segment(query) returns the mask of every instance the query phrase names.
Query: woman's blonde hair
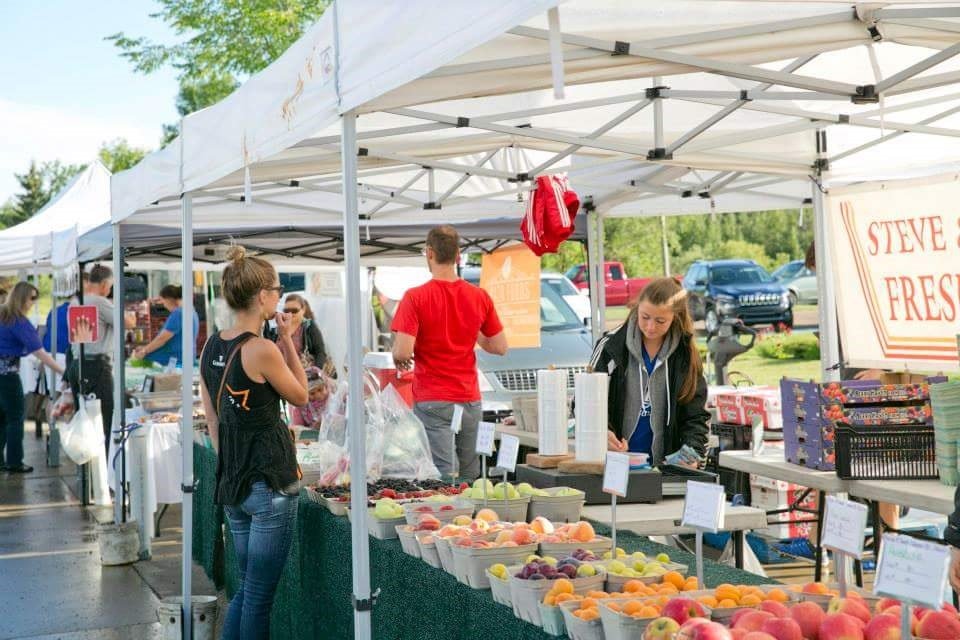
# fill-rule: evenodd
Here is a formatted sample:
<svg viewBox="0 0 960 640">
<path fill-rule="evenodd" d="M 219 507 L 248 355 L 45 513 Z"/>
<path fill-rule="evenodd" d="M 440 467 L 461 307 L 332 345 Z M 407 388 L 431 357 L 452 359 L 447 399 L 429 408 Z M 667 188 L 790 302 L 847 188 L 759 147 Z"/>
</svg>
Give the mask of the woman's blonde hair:
<svg viewBox="0 0 960 640">
<path fill-rule="evenodd" d="M 252 256 L 247 256 L 245 248 L 239 245 L 233 245 L 228 250 L 226 256 L 229 262 L 222 275 L 222 289 L 224 297 L 231 309 L 238 311 L 247 310 L 260 291 L 273 287 L 273 283 L 276 278 L 276 269 L 264 259 Z"/>
<path fill-rule="evenodd" d="M 678 400 L 685 403 L 690 401 L 696 392 L 699 381 L 703 374 L 703 364 L 695 341 L 693 319 L 688 306 L 687 292 L 672 277 L 664 277 L 653 280 L 643 288 L 631 312 L 635 322 L 637 313 L 636 305 L 646 301 L 655 306 L 669 306 L 673 313 L 673 319 L 669 331 L 670 339 L 686 339 L 688 346 L 690 364 L 681 387 Z"/>
<path fill-rule="evenodd" d="M 0 324 L 8 325 L 13 323 L 17 320 L 26 317 L 26 311 L 30 303 L 38 294 L 38 289 L 28 282 L 19 282 L 15 286 L 5 302 L 0 308 Z"/>
</svg>

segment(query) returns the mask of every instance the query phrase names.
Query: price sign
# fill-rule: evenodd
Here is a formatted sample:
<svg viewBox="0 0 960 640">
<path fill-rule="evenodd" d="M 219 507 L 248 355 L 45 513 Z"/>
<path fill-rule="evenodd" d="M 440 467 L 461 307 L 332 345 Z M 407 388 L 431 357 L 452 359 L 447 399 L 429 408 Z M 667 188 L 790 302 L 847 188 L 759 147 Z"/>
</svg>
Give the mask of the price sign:
<svg viewBox="0 0 960 640">
<path fill-rule="evenodd" d="M 603 491 L 620 497 L 626 497 L 629 477 L 630 459 L 628 454 L 613 452 L 607 452 L 604 471 L 603 486 Z"/>
<path fill-rule="evenodd" d="M 93 305 L 71 305 L 68 309 L 68 333 L 71 344 L 86 343 L 94 343 L 98 341 L 100 336 L 99 318 L 97 307 Z"/>
<path fill-rule="evenodd" d="M 942 603 L 947 581 L 950 558 L 950 547 L 901 535 L 884 534 L 874 589 L 875 593 L 938 609 Z"/>
<path fill-rule="evenodd" d="M 682 524 L 693 528 L 716 533 L 724 525 L 725 491 L 723 486 L 715 483 L 707 483 L 688 481 L 686 487 L 686 494 L 683 513 Z"/>
<path fill-rule="evenodd" d="M 826 501 L 826 508 L 822 546 L 846 553 L 856 558 L 860 557 L 863 551 L 864 535 L 868 514 L 867 506 L 832 496 L 827 496 Z"/>
<path fill-rule="evenodd" d="M 477 455 L 492 456 L 494 448 L 495 428 L 495 424 L 488 422 L 480 422 L 478 427 L 475 450 Z"/>
<path fill-rule="evenodd" d="M 516 465 L 519 449 L 519 439 L 515 436 L 507 434 L 501 434 L 501 443 L 497 459 L 497 467 L 508 472 L 514 472 Z"/>
</svg>

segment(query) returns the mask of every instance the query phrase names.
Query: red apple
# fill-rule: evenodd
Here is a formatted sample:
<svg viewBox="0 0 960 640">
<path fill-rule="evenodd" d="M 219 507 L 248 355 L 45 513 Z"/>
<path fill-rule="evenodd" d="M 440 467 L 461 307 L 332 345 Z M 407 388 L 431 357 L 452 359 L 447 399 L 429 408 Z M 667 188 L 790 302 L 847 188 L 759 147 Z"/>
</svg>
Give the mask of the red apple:
<svg viewBox="0 0 960 640">
<path fill-rule="evenodd" d="M 915 606 L 912 610 L 913 616 L 918 620 L 923 620 L 924 618 L 931 610 L 927 608 L 919 606 Z"/>
<path fill-rule="evenodd" d="M 425 513 L 432 513 L 433 509 L 428 505 L 423 505 L 416 508 L 414 512 Z"/>
<path fill-rule="evenodd" d="M 818 640 L 865 640 L 863 629 L 865 624 L 862 621 L 855 617 L 845 613 L 833 613 L 826 615 L 820 626 L 818 634 Z"/>
<path fill-rule="evenodd" d="M 865 624 L 869 622 L 872 617 L 867 607 L 862 600 L 848 598 L 844 599 L 840 598 L 833 598 L 829 604 L 828 613 L 844 613 L 859 619 Z"/>
<path fill-rule="evenodd" d="M 800 625 L 790 617 L 778 618 L 766 620 L 763 624 L 761 631 L 773 636 L 777 640 L 803 640 L 803 634 Z"/>
<path fill-rule="evenodd" d="M 743 640 L 748 633 L 746 630 L 734 628 L 730 630 L 733 640 Z"/>
<path fill-rule="evenodd" d="M 441 528 L 442 524 L 436 517 L 428 514 L 420 516 L 416 530 L 421 531 L 436 531 Z"/>
<path fill-rule="evenodd" d="M 950 612 L 956 615 L 960 615 L 957 608 L 953 605 L 949 603 L 943 603 L 941 609 L 941 610 Z"/>
<path fill-rule="evenodd" d="M 678 640 L 732 640 L 733 637 L 729 629 L 717 622 L 706 621 L 694 627 L 686 632 L 682 632 L 677 636 Z M 689 635 L 681 635 L 685 633 Z"/>
<path fill-rule="evenodd" d="M 675 598 L 666 604 L 661 612 L 662 616 L 671 618 L 677 621 L 681 625 L 691 618 L 701 618 L 706 616 L 705 611 L 700 603 L 694 600 L 687 598 Z"/>
<path fill-rule="evenodd" d="M 876 613 L 881 613 L 885 611 L 889 608 L 894 606 L 898 606 L 902 603 L 898 600 L 893 598 L 886 597 L 882 598 L 876 603 L 875 608 Z"/>
<path fill-rule="evenodd" d="M 757 608 L 762 611 L 769 612 L 777 618 L 789 618 L 790 614 L 789 609 L 782 603 L 772 600 L 767 600 L 760 603 Z"/>
<path fill-rule="evenodd" d="M 926 640 L 955 640 L 960 638 L 960 621 L 954 613 L 947 611 L 928 611 L 919 622 L 916 629 L 916 635 Z"/>
<path fill-rule="evenodd" d="M 677 631 L 680 629 L 680 625 L 674 619 L 666 617 L 661 617 L 654 620 L 647 625 L 642 636 L 643 640 L 672 640 Z"/>
<path fill-rule="evenodd" d="M 694 629 L 711 621 L 706 618 L 690 618 L 689 620 L 682 624 L 676 634 L 676 640 L 689 640 L 693 637 Z"/>
<path fill-rule="evenodd" d="M 774 619 L 773 614 L 765 611 L 755 610 L 751 610 L 739 618 L 734 627 L 750 631 L 760 631 L 765 621 L 769 619 Z"/>
<path fill-rule="evenodd" d="M 805 601 L 797 604 L 790 608 L 790 616 L 799 624 L 804 637 L 810 640 L 816 640 L 819 630 L 821 624 L 826 615 L 820 606 L 811 601 Z"/>
<path fill-rule="evenodd" d="M 737 628 L 737 622 L 745 615 L 754 609 L 748 608 L 741 608 L 734 612 L 732 616 L 729 621 L 729 626 L 734 629 Z"/>
<path fill-rule="evenodd" d="M 882 613 L 871 620 L 866 627 L 864 631 L 866 640 L 901 640 L 901 631 L 899 618 L 885 613 Z"/>
<path fill-rule="evenodd" d="M 454 509 L 454 506 L 449 504 L 444 504 L 446 505 L 442 505 L 439 509 L 439 511 L 449 511 Z"/>
<path fill-rule="evenodd" d="M 777 639 L 767 633 L 760 631 L 751 631 L 746 634 L 743 638 L 743 640 L 775 640 Z"/>
</svg>

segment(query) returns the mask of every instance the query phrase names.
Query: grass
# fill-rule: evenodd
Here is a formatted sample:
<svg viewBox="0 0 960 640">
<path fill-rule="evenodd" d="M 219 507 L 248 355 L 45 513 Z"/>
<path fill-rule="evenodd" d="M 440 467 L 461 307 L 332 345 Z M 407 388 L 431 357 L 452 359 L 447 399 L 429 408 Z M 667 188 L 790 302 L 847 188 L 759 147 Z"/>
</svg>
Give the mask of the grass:
<svg viewBox="0 0 960 640">
<path fill-rule="evenodd" d="M 750 378 L 754 384 L 777 386 L 781 378 L 786 377 L 814 380 L 819 381 L 821 377 L 819 360 L 780 360 L 764 358 L 752 350 L 737 357 L 728 367 L 728 372 L 739 372 Z"/>
</svg>

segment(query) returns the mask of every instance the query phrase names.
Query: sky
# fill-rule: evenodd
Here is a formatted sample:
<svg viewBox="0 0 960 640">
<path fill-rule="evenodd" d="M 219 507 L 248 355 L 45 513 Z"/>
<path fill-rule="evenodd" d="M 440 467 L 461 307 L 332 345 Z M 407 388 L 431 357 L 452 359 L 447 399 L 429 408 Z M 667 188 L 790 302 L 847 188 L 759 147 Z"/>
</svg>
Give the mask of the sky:
<svg viewBox="0 0 960 640">
<path fill-rule="evenodd" d="M 175 103 L 177 88 L 175 72 L 166 69 L 147 75 L 135 72 L 128 61 L 120 57 L 118 49 L 103 37 L 122 31 L 129 36 L 144 36 L 163 43 L 175 42 L 175 36 L 161 20 L 149 16 L 159 9 L 153 0 L 34 0 L 27 2 L 0 0 L 0 177 L 0 204 L 14 194 L 18 186 L 13 174 L 25 172 L 32 158 L 39 162 L 58 159 L 66 163 L 85 163 L 93 160 L 101 144 L 122 136 L 135 146 L 156 149 L 162 136 L 162 124 L 177 122 Z"/>
</svg>

